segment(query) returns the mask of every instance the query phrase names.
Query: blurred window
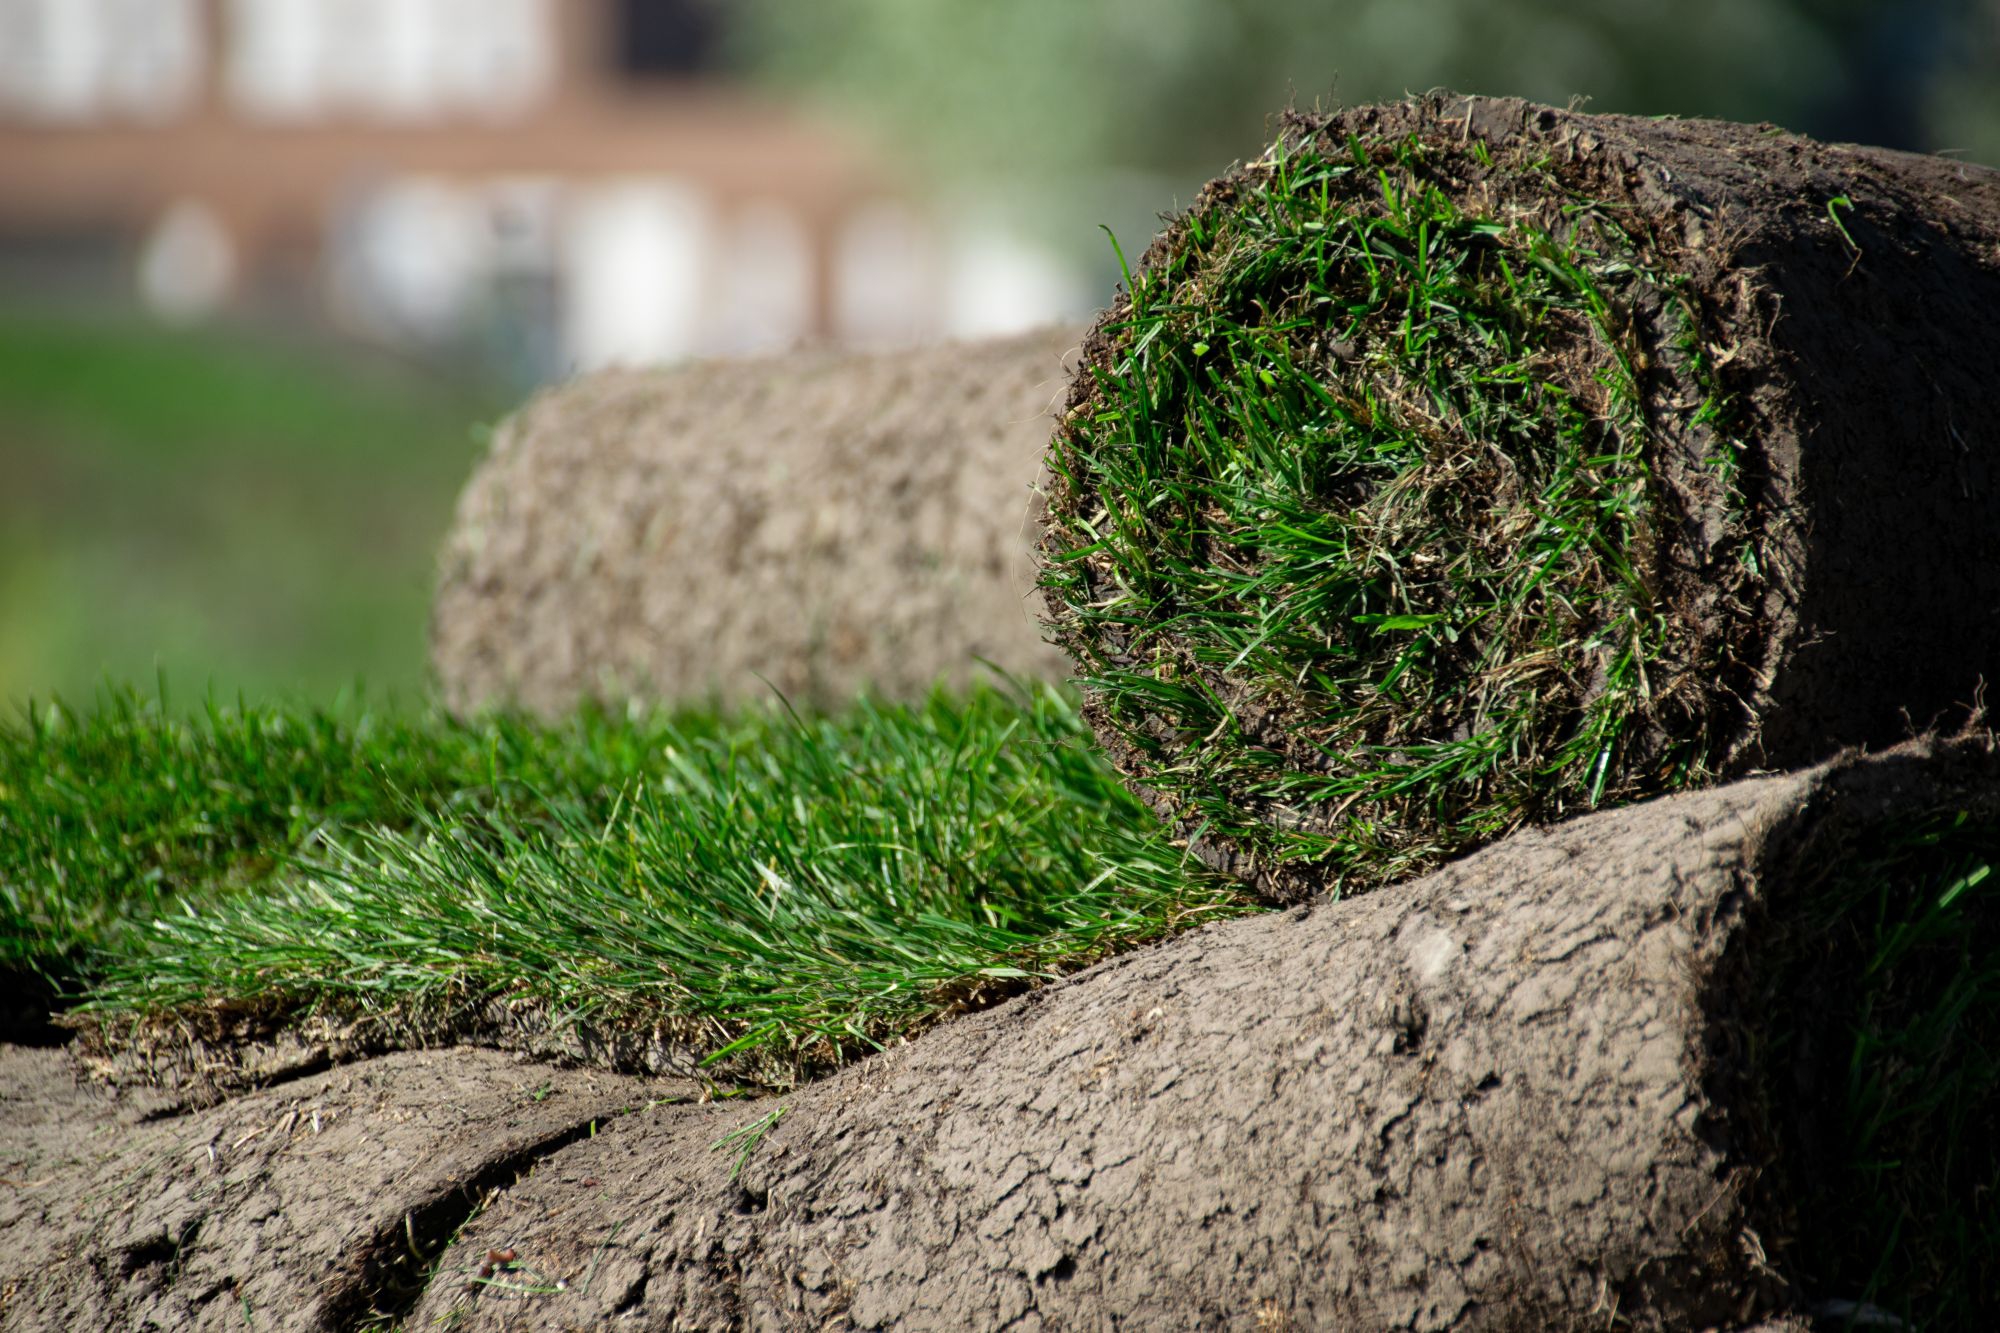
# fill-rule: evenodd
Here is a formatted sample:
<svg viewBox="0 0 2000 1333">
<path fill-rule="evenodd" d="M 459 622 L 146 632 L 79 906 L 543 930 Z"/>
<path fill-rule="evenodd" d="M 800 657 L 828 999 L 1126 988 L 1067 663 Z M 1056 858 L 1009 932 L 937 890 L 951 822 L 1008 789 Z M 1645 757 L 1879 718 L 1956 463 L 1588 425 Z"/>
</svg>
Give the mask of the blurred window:
<svg viewBox="0 0 2000 1333">
<path fill-rule="evenodd" d="M 746 205 L 727 221 L 714 274 L 713 326 L 702 352 L 720 354 L 754 354 L 784 350 L 811 332 L 815 291 L 812 238 L 804 221 L 780 201 L 765 199 Z"/>
<path fill-rule="evenodd" d="M 158 119 L 184 108 L 195 90 L 201 70 L 202 48 L 198 0 L 0 0 L 0 115 L 69 122 L 128 117 Z"/>
<path fill-rule="evenodd" d="M 885 199 L 862 208 L 842 223 L 834 245 L 832 287 L 834 332 L 843 341 L 862 346 L 898 346 L 921 341 L 937 334 L 941 263 L 932 229 L 903 203 Z"/>
<path fill-rule="evenodd" d="M 619 64 L 627 73 L 640 76 L 683 76 L 706 72 L 716 65 L 721 45 L 722 25 L 715 7 L 709 0 L 619 0 Z"/>
<path fill-rule="evenodd" d="M 609 366 L 659 364 L 679 360 L 701 351 L 704 286 L 714 264 L 711 201 L 696 185 L 672 178 L 637 178 L 602 182 L 578 191 L 570 200 L 564 221 L 560 260 L 563 295 L 563 336 L 567 358 L 577 370 L 591 370 Z"/>
<path fill-rule="evenodd" d="M 945 328 L 949 336 L 967 338 L 1006 336 L 1067 319 L 1087 318 L 1093 306 L 1088 285 L 1063 262 L 1060 256 L 974 216 L 958 232 L 949 248 L 944 286 Z"/>
<path fill-rule="evenodd" d="M 256 114 L 277 119 L 306 119 L 356 113 L 391 119 L 421 119 L 455 115 L 503 115 L 520 110 L 543 90 L 555 65 L 550 0 L 231 0 L 229 69 L 231 91 L 239 106 Z"/>
</svg>

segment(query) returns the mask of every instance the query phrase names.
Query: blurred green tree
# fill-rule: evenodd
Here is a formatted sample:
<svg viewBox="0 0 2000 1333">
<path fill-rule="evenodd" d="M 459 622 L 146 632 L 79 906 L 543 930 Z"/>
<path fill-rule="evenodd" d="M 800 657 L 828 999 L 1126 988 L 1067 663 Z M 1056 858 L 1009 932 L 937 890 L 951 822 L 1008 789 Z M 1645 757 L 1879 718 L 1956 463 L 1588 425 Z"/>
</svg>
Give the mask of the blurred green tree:
<svg viewBox="0 0 2000 1333">
<path fill-rule="evenodd" d="M 922 181 L 1000 201 L 1071 237 L 1102 221 L 1139 240 L 1153 213 L 1261 143 L 1271 111 L 1284 105 L 1375 100 L 1439 86 L 1561 103 L 1585 96 L 1594 110 L 1771 120 L 1810 133 L 1909 148 L 1963 147 L 1976 157 L 2000 152 L 2000 2 L 1981 0 L 1619 0 L 1587 5 L 1564 0 L 750 0 L 739 36 L 747 63 L 778 85 L 840 108 L 905 148 Z"/>
</svg>

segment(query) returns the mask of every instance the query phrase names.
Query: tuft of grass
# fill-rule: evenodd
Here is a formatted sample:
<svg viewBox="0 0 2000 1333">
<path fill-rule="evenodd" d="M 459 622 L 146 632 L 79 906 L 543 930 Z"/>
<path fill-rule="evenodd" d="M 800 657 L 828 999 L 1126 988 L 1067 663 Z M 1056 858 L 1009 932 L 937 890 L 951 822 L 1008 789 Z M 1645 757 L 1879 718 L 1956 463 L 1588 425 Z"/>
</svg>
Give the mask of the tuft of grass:
<svg viewBox="0 0 2000 1333">
<path fill-rule="evenodd" d="M 1772 1240 L 1788 1251 L 1774 1261 L 1797 1278 L 1810 1302 L 1885 1311 L 1911 1329 L 1977 1328 L 2000 1301 L 2000 974 L 2000 826 L 1987 814 L 1945 811 L 1932 816 L 1844 832 L 1836 844 L 1814 843 L 1781 889 L 1777 933 L 1755 948 L 1757 974 L 1744 1010 L 1766 1034 L 1745 1063 L 1756 1080 L 1762 1132 L 1775 1147 L 1770 1193 L 1791 1205 Z"/>
<path fill-rule="evenodd" d="M 763 1083 L 782 1084 L 1109 953 L 1250 907 L 1230 885 L 1186 870 L 1184 853 L 1091 749 L 1072 700 L 1051 689 L 1008 695 L 989 689 L 909 708 L 864 702 L 839 715 L 806 719 L 784 711 L 639 723 L 593 719 L 585 745 L 513 722 L 464 729 L 438 721 L 380 731 L 357 743 L 348 770 L 374 768 L 363 811 L 398 762 L 433 764 L 433 745 L 450 757 L 440 767 L 485 783 L 399 806 L 399 827 L 363 818 L 313 819 L 310 840 L 279 820 L 258 825 L 268 842 L 293 849 L 253 893 L 189 889 L 139 927 L 99 932 L 86 1011 L 112 1021 L 159 1025 L 236 1013 L 267 1022 L 366 1021 L 389 1028 L 498 1007 L 615 1032 L 658 1033 Z M 218 728 L 198 751 L 239 778 L 268 767 L 261 739 L 233 745 Z M 464 765 L 506 737 L 541 767 L 532 787 L 520 762 Z M 236 854 L 201 830 L 184 856 L 222 870 Z M 71 858 L 96 857 L 97 838 Z"/>
<path fill-rule="evenodd" d="M 1053 444 L 1043 580 L 1059 636 L 1085 675 L 1088 715 L 1119 763 L 1169 816 L 1278 895 L 1394 880 L 1532 821 L 1684 786 L 1710 773 L 1729 731 L 1723 655 L 1733 592 L 1745 578 L 1724 399 L 1708 379 L 1696 314 L 1673 280 L 1651 272 L 1611 211 L 1564 193 L 1537 162 L 1500 162 L 1483 146 L 1453 159 L 1416 138 L 1330 143 L 1287 137 L 1261 159 L 1211 186 L 1156 244 L 1086 352 L 1087 376 Z M 1693 450 L 1665 443 L 1642 406 L 1663 377 L 1683 380 L 1702 409 Z M 1687 550 L 1685 498 L 1698 494 L 1726 536 L 1707 550 Z M 1563 203 L 1557 214 L 1503 205 L 1509 173 Z M 1492 177 L 1488 209 L 1465 204 L 1464 172 Z M 1711 608 L 1695 615 L 1687 602 L 1706 579 Z"/>
<path fill-rule="evenodd" d="M 209 700 L 191 717 L 172 712 L 164 683 L 149 697 L 128 688 L 106 688 L 87 711 L 56 701 L 27 704 L 0 723 L 0 970 L 73 985 L 99 954 L 130 946 L 129 931 L 189 894 L 208 898 L 261 886 L 341 829 L 405 827 L 428 810 L 534 818 L 542 791 L 564 791 L 572 801 L 606 806 L 651 757 L 656 736 L 701 729 L 701 718 L 622 719 L 587 710 L 555 728 L 500 714 L 463 724 L 443 715 L 376 710 L 357 690 L 326 708 Z"/>
</svg>

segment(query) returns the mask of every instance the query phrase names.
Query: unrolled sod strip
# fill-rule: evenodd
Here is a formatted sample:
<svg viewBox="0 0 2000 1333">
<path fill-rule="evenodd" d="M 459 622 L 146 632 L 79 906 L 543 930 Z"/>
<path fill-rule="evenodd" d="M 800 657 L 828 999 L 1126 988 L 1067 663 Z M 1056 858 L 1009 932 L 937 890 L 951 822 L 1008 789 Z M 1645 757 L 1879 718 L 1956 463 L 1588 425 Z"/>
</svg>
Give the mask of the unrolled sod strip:
<svg viewBox="0 0 2000 1333">
<path fill-rule="evenodd" d="M 1813 142 L 1764 126 L 1582 115 L 1514 101 L 1436 97 L 1289 120 L 1271 150 L 1211 183 L 1154 244 L 1088 339 L 1050 460 L 1043 580 L 1056 633 L 1086 679 L 1087 715 L 1116 762 L 1207 858 L 1279 898 L 1384 882 L 1533 822 L 1764 767 L 1787 767 L 1966 715 L 2000 664 L 2000 173 L 1950 160 Z"/>
<path fill-rule="evenodd" d="M 1996 883 L 1982 872 L 2000 852 L 2000 771 L 1986 745 L 1933 745 L 1661 799 L 1517 835 L 1423 878 L 1349 900 L 1223 924 L 1104 964 L 1061 985 L 948 1025 L 782 1099 L 638 1114 L 553 1159 L 467 1226 L 437 1270 L 459 1275 L 500 1244 L 571 1280 L 563 1318 L 581 1328 L 619 1319 L 652 1328 L 1217 1329 L 1504 1331 L 1733 1329 L 1794 1311 L 1820 1314 L 1820 1327 L 1971 1329 L 2000 1297 L 1995 998 Z M 519 1310 L 440 1278 L 409 1320 L 412 1327 L 513 1328 Z"/>
<path fill-rule="evenodd" d="M 443 553 L 432 627 L 432 662 L 445 703 L 458 712 L 504 702 L 555 713 L 584 699 L 677 701 L 767 699 L 775 688 L 797 704 L 840 703 L 865 688 L 890 697 L 915 697 L 941 680 L 962 684 L 983 674 L 982 659 L 1027 679 L 1063 679 L 1068 661 L 1043 642 L 1033 595 L 1031 490 L 1081 334 L 1054 330 L 1016 338 L 875 355 L 810 351 L 772 358 L 594 375 L 544 393 L 504 423 L 463 495 Z"/>
</svg>

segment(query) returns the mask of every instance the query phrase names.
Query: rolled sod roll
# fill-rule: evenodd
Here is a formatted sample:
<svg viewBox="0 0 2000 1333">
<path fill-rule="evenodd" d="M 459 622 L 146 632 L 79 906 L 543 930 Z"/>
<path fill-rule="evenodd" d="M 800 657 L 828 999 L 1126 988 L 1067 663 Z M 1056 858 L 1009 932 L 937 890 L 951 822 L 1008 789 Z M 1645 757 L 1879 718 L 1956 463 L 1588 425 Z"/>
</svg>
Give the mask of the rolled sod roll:
<svg viewBox="0 0 2000 1333">
<path fill-rule="evenodd" d="M 1951 160 L 1811 142 L 1772 127 L 1580 114 L 1520 102 L 1433 96 L 1319 116 L 1291 115 L 1268 153 L 1210 183 L 1156 241 L 1089 336 L 1049 458 L 1043 582 L 1055 637 L 1079 664 L 1091 723 L 1113 759 L 1204 858 L 1281 900 L 1391 880 L 1531 822 L 1898 738 L 1969 715 L 2000 660 L 2000 173 Z"/>
<path fill-rule="evenodd" d="M 1979 1329 L 2000 1300 L 2000 1044 L 2000 878 L 2000 766 L 1977 744 L 1923 747 L 1696 791 L 1518 834 L 1425 877 L 1352 899 L 1228 922 L 1108 961 L 1064 982 L 935 1029 L 781 1099 L 675 1107 L 624 1117 L 523 1176 L 456 1235 L 410 1327 L 515 1328 L 521 1307 L 468 1292 L 463 1277 L 496 1244 L 571 1285 L 564 1320 L 655 1328 L 1459 1330 L 1690 1330 L 1793 1326 Z"/>
<path fill-rule="evenodd" d="M 987 661 L 1027 679 L 1066 677 L 1068 660 L 1043 642 L 1034 612 L 1031 492 L 1079 332 L 1054 329 L 1025 337 L 880 355 L 807 352 L 771 358 L 594 375 L 544 393 L 505 422 L 462 496 L 443 553 L 431 629 L 432 665 L 446 706 L 461 712 L 503 702 L 552 713 L 584 700 L 738 700 L 781 692 L 798 704 L 844 701 L 865 688 L 893 698 L 919 695 L 940 680 L 963 684 Z"/>
</svg>

